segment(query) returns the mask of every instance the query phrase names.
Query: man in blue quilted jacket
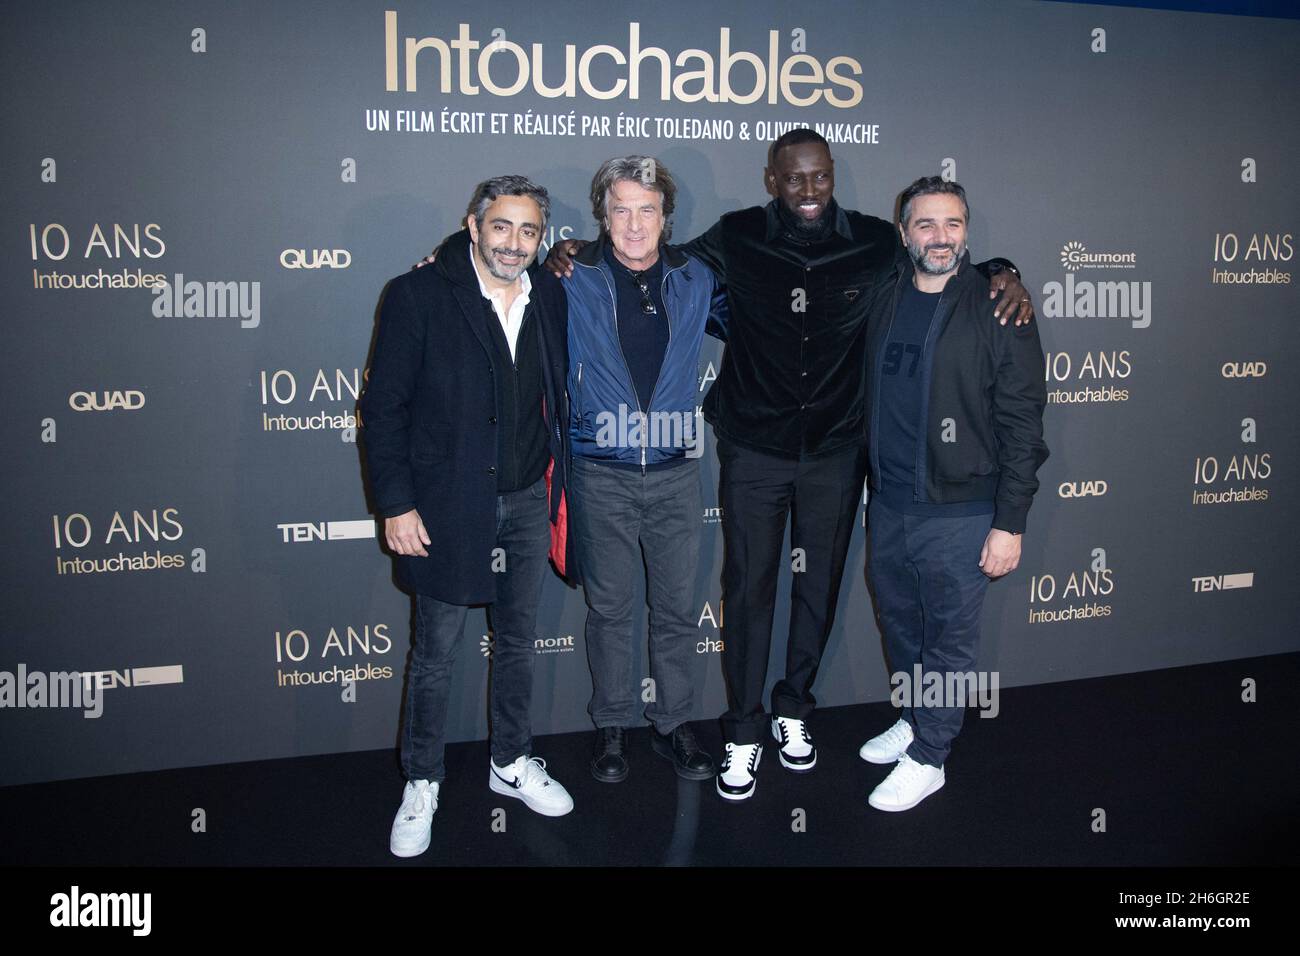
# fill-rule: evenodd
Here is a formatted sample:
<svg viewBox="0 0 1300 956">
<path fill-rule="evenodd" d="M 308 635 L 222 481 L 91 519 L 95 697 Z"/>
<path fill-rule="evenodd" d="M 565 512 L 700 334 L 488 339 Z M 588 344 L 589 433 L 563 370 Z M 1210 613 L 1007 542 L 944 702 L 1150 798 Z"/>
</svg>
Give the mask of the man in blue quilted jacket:
<svg viewBox="0 0 1300 956">
<path fill-rule="evenodd" d="M 724 337 L 726 300 L 717 278 L 702 262 L 668 245 L 676 188 L 669 171 L 649 156 L 612 158 L 601 166 L 592 181 L 590 202 L 601 236 L 575 256 L 572 274 L 560 281 L 543 271 L 540 282 L 562 281 L 567 312 L 569 432 L 572 459 L 568 482 L 570 525 L 588 609 L 585 636 L 593 682 L 590 712 L 597 731 L 591 767 L 595 779 L 616 784 L 629 775 L 624 732 L 635 718 L 639 700 L 645 700 L 654 750 L 672 762 L 679 777 L 708 780 L 716 773 L 711 757 L 701 749 L 687 721 L 692 711 L 697 570 L 702 522 L 698 357 L 705 332 Z M 632 640 L 636 587 L 643 565 L 649 606 L 650 683 L 644 686 L 636 667 L 640 655 Z"/>
</svg>

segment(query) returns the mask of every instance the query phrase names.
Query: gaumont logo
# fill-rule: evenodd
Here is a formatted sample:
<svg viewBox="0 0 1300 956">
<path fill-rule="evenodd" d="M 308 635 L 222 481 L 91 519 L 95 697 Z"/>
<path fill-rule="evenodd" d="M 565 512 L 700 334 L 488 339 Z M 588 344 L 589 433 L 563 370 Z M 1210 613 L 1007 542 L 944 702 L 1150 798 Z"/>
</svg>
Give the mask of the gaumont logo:
<svg viewBox="0 0 1300 956">
<path fill-rule="evenodd" d="M 72 409 L 83 412 L 119 410 L 137 410 L 145 406 L 145 395 L 139 390 L 107 390 L 94 392 L 86 391 L 75 391 L 69 397 L 69 404 Z"/>
<path fill-rule="evenodd" d="M 1076 241 L 1070 241 L 1065 244 L 1061 252 L 1061 264 L 1069 273 L 1084 269 L 1132 269 L 1136 267 L 1136 254 L 1132 252 L 1112 252 L 1090 253 L 1083 244 Z"/>
<path fill-rule="evenodd" d="M 566 635 L 557 637 L 545 638 L 536 638 L 534 642 L 534 649 L 536 654 L 549 654 L 571 652 L 575 650 L 575 639 L 573 635 Z"/>
<path fill-rule="evenodd" d="M 1050 281 L 1043 286 L 1043 314 L 1050 318 L 1109 318 L 1130 319 L 1134 328 L 1147 328 L 1151 321 L 1151 281 L 1095 281 L 1076 278 L 1075 273 L 1082 269 L 1131 270 L 1136 267 L 1136 254 L 1132 252 L 1089 252 L 1081 242 L 1069 241 L 1061 249 L 1060 262 L 1066 273 L 1064 282 Z"/>
<path fill-rule="evenodd" d="M 1225 362 L 1221 368 L 1221 373 L 1224 378 L 1256 378 L 1265 376 L 1267 369 L 1266 363 L 1261 361 L 1253 362 Z"/>
<path fill-rule="evenodd" d="M 1202 592 L 1249 588 L 1253 587 L 1254 572 L 1245 572 L 1212 576 L 1193 577 L 1193 591 L 1197 593 Z"/>
<path fill-rule="evenodd" d="M 1064 482 L 1058 486 L 1058 495 L 1063 498 L 1077 498 L 1106 495 L 1109 487 L 1107 482 L 1103 480 Z"/>
<path fill-rule="evenodd" d="M 399 37 L 397 11 L 386 10 L 384 33 L 385 91 L 417 93 L 422 75 L 443 94 L 514 96 L 528 89 L 547 98 L 586 96 L 603 101 L 624 97 L 633 101 L 645 98 L 663 101 L 810 106 L 820 103 L 847 110 L 860 104 L 863 96 L 861 62 L 843 55 L 823 60 L 803 52 L 787 53 L 786 47 L 801 48 L 802 40 L 791 43 L 777 30 L 768 30 L 766 49 L 760 53 L 733 49 L 730 27 L 719 28 L 711 43 L 701 31 L 695 47 L 675 52 L 642 43 L 640 22 L 629 22 L 627 41 L 621 45 L 597 44 L 580 50 L 575 44 L 516 43 L 498 28 L 485 43 L 471 37 L 469 24 L 459 23 L 456 37 Z"/>
<path fill-rule="evenodd" d="M 318 269 L 322 268 L 345 269 L 349 267 L 352 260 L 350 252 L 344 249 L 284 249 L 280 256 L 280 264 L 287 269 Z"/>
<path fill-rule="evenodd" d="M 376 525 L 373 519 L 331 521 L 287 523 L 277 524 L 277 529 L 281 530 L 283 543 L 298 543 L 316 541 L 331 541 L 376 538 Z"/>
</svg>

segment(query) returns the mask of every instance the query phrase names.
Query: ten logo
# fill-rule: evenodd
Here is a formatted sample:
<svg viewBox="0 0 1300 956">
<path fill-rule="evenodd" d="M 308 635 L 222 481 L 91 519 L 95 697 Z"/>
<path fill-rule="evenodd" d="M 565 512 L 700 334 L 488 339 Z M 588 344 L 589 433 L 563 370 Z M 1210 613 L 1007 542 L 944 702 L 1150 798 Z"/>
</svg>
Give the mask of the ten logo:
<svg viewBox="0 0 1300 956">
<path fill-rule="evenodd" d="M 1201 592 L 1247 588 L 1253 588 L 1253 572 L 1240 573 L 1212 576 L 1193 577 L 1193 592 Z"/>
</svg>

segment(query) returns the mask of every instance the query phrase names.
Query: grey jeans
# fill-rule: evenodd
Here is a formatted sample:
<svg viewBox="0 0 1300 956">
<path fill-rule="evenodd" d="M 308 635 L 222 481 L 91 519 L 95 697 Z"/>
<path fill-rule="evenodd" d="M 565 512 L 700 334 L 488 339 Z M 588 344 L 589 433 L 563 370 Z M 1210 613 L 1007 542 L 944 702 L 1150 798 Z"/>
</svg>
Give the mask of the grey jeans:
<svg viewBox="0 0 1300 956">
<path fill-rule="evenodd" d="M 660 733 L 668 733 L 691 717 L 697 623 L 696 576 L 702 527 L 702 506 L 698 460 L 660 470 L 623 469 L 575 457 L 568 483 L 572 504 L 571 525 L 583 575 L 584 596 L 588 607 L 585 637 L 594 690 L 589 711 L 597 727 L 631 726 L 639 697 L 646 700 L 645 716 Z M 640 655 L 632 640 L 635 581 L 645 567 L 649 613 L 650 688 L 643 694 L 641 676 L 635 672 Z"/>
</svg>

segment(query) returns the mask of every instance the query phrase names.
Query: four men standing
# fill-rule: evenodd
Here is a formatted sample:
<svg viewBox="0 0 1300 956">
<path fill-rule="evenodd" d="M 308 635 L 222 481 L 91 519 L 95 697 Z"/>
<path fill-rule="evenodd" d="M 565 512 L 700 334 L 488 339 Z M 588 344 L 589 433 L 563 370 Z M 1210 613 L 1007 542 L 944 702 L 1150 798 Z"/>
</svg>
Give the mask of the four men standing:
<svg viewBox="0 0 1300 956">
<path fill-rule="evenodd" d="M 880 355 L 915 346 L 926 359 L 919 389 L 950 370 L 933 324 L 917 343 L 878 330 L 883 302 L 899 288 L 900 243 L 889 223 L 840 208 L 833 199 L 833 162 L 824 138 L 801 128 L 773 143 L 766 172 L 772 203 L 726 215 L 705 235 L 681 248 L 667 245 L 676 187 L 665 169 L 643 155 L 610 160 L 595 174 L 591 198 L 600 240 L 551 252 L 558 280 L 543 269 L 528 273 L 548 211 L 545 193 L 517 176 L 484 182 L 470 207 L 469 230 L 444 242 L 434 267 L 394 279 L 385 299 L 368 388 L 361 405 L 372 485 L 403 585 L 416 593 L 416 627 L 401 754 L 409 783 L 393 831 L 393 853 L 422 853 L 440 780 L 447 677 L 467 604 L 489 603 L 496 639 L 492 681 L 492 788 L 547 814 L 568 813 L 573 801 L 530 752 L 526 715 L 537 598 L 548 535 L 557 569 L 584 584 L 596 738 L 591 772 L 608 783 L 628 776 L 623 733 L 634 717 L 633 581 L 644 561 L 650 610 L 653 744 L 684 778 L 707 779 L 715 771 L 685 722 L 692 709 L 693 602 L 701 520 L 695 411 L 697 359 L 705 331 L 727 339 L 721 371 L 703 409 L 717 436 L 724 540 L 724 666 L 729 698 L 717 792 L 730 801 L 752 796 L 765 733 L 776 738 L 783 767 L 802 774 L 818 759 L 806 721 L 816 705 L 811 690 L 830 631 L 870 451 L 873 491 L 894 495 L 901 479 L 894 469 L 916 447 L 918 504 L 996 500 L 1000 521 L 966 504 L 962 518 L 983 515 L 984 555 L 954 545 L 949 560 L 981 557 L 980 577 L 1013 569 L 1035 470 L 1046 451 L 1033 442 L 1032 389 L 993 362 L 1000 385 L 1023 400 L 1014 412 L 971 404 L 983 379 L 935 387 L 964 396 L 969 446 L 986 452 L 956 491 L 947 470 L 931 485 L 924 439 L 899 425 L 882 457 L 878 419 L 921 427 L 910 399 L 878 384 L 896 365 Z M 960 284 L 965 347 L 1015 355 L 1015 374 L 1031 374 L 1037 331 L 998 330 L 990 299 L 1002 287 L 1001 313 L 1033 314 L 1013 268 L 986 263 L 995 292 L 972 269 L 948 217 L 938 233 L 915 234 L 924 255 Z M 912 629 L 900 582 L 885 626 L 895 668 L 916 656 L 938 667 L 973 656 L 979 604 L 961 603 L 963 657 L 931 657 L 931 621 Z M 795 565 L 785 675 L 773 690 L 770 723 L 762 701 L 784 534 L 791 519 Z M 935 733 L 920 715 L 915 755 L 898 726 L 862 748 L 867 760 L 940 759 L 954 731 L 950 714 Z M 871 799 L 881 809 L 903 809 L 909 792 L 894 773 Z M 872 546 L 873 579 L 887 572 L 875 562 L 905 563 L 887 545 Z M 990 419 L 1010 426 L 1024 446 L 1003 455 L 1006 431 L 987 427 Z M 507 570 L 494 578 L 489 558 L 504 551 Z M 930 190 L 922 202 L 948 200 L 952 193 Z M 939 329 L 952 304 L 930 312 Z M 901 236 L 913 246 L 906 206 Z M 442 554 L 453 541 L 462 555 L 455 561 Z M 931 774 L 919 789 L 938 789 Z"/>
</svg>

